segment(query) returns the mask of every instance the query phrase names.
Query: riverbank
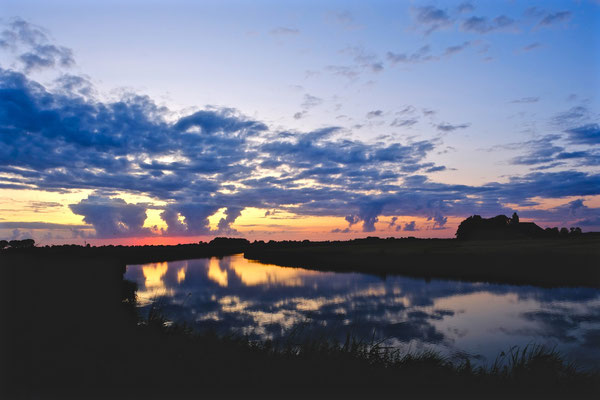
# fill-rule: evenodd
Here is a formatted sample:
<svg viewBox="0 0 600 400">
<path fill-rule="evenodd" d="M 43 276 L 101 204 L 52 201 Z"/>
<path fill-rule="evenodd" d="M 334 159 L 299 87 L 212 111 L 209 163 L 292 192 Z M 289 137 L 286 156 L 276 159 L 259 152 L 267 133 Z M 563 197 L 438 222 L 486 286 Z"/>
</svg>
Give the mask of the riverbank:
<svg viewBox="0 0 600 400">
<path fill-rule="evenodd" d="M 0 357 L 2 398 L 193 398 L 197 397 L 234 398 L 243 395 L 248 398 L 294 397 L 331 398 L 382 398 L 392 393 L 421 398 L 494 398 L 594 398 L 600 388 L 600 377 L 597 372 L 584 372 L 566 363 L 558 354 L 547 349 L 535 348 L 506 354 L 495 367 L 475 368 L 466 362 L 452 361 L 433 353 L 407 354 L 350 336 L 344 344 L 322 337 L 297 342 L 293 336 L 279 343 L 251 342 L 243 337 L 227 337 L 195 332 L 182 325 L 171 325 L 162 317 L 159 307 L 144 321 L 136 313 L 135 286 L 123 279 L 124 263 L 110 259 L 46 254 L 45 256 L 0 257 Z"/>
<path fill-rule="evenodd" d="M 251 245 L 244 254 L 246 258 L 276 265 L 325 271 L 370 273 L 380 275 L 397 274 L 427 279 L 435 278 L 548 287 L 571 286 L 600 288 L 600 238 L 596 236 L 583 237 L 573 239 L 496 240 L 478 241 L 461 241 L 454 239 L 368 239 L 340 242 L 301 243 L 282 245 L 277 242 Z"/>
</svg>

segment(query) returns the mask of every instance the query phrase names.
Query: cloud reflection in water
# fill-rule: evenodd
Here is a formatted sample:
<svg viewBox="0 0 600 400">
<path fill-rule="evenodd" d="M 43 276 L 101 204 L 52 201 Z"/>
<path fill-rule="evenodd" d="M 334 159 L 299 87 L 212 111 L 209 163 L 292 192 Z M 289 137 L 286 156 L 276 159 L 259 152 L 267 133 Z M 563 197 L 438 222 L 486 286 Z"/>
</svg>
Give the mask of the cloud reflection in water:
<svg viewBox="0 0 600 400">
<path fill-rule="evenodd" d="M 533 287 L 434 280 L 430 281 L 394 276 L 383 278 L 366 274 L 322 272 L 264 264 L 247 260 L 240 254 L 229 257 L 191 260 L 128 266 L 126 278 L 137 282 L 139 286 L 138 296 L 143 310 L 153 300 L 160 298 L 166 318 L 193 324 L 198 328 L 249 335 L 253 339 L 277 339 L 294 329 L 343 340 L 348 332 L 369 340 L 387 338 L 389 344 L 414 350 L 432 348 L 447 354 L 470 354 L 490 363 L 502 351 L 512 346 L 536 343 L 554 346 L 585 364 L 595 364 L 600 357 L 600 350 L 592 345 L 600 326 L 600 290 L 585 288 L 569 288 L 547 289 Z"/>
</svg>

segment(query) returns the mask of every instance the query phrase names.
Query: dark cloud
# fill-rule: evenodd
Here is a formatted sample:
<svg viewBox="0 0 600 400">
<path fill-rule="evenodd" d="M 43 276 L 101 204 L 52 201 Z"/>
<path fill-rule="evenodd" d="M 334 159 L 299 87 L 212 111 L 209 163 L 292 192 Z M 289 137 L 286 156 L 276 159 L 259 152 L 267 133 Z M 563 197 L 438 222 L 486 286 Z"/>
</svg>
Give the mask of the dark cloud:
<svg viewBox="0 0 600 400">
<path fill-rule="evenodd" d="M 167 206 L 161 214 L 161 218 L 166 222 L 167 226 L 166 234 L 175 236 L 198 235 L 207 235 L 212 233 L 210 227 L 208 218 L 216 212 L 220 207 L 216 205 L 211 205 L 204 203 L 182 203 L 168 206 Z M 227 222 L 227 218 L 223 224 L 226 229 L 232 221 Z M 232 213 L 233 221 L 240 214 Z"/>
<path fill-rule="evenodd" d="M 480 17 L 474 16 L 467 19 L 462 23 L 462 29 L 466 31 L 477 32 L 475 33 L 484 34 L 489 33 L 494 31 L 498 31 L 505 30 L 514 26 L 515 22 L 513 19 L 504 15 L 501 15 L 490 20 L 486 17 Z"/>
<path fill-rule="evenodd" d="M 519 165 L 524 165 L 535 166 L 539 169 L 539 164 L 547 164 L 549 167 L 554 166 L 563 165 L 565 161 L 570 161 L 578 166 L 595 166 L 600 165 L 600 153 L 599 149 L 592 147 L 588 150 L 569 151 L 565 146 L 555 143 L 564 138 L 559 135 L 546 135 L 546 136 L 526 142 L 515 144 L 515 147 L 526 150 L 526 154 L 512 158 L 511 163 Z M 565 131 L 567 134 L 566 139 L 569 143 L 577 145 L 592 145 L 600 143 L 600 135 L 596 125 L 589 125 Z"/>
<path fill-rule="evenodd" d="M 447 169 L 445 166 L 437 166 L 429 168 L 424 172 L 431 173 L 436 172 L 443 171 Z"/>
<path fill-rule="evenodd" d="M 459 129 L 465 129 L 469 127 L 471 125 L 468 123 L 452 125 L 454 124 L 442 123 L 436 126 L 437 129 L 444 132 L 452 132 Z"/>
<path fill-rule="evenodd" d="M 69 206 L 73 213 L 84 217 L 83 220 L 94 227 L 97 237 L 101 237 L 105 238 L 116 237 L 149 236 L 153 234 L 151 231 L 143 226 L 146 216 L 146 205 L 129 204 L 121 199 L 109 199 L 96 196 L 87 196 L 89 197 L 78 203 Z"/>
<path fill-rule="evenodd" d="M 360 222 L 360 218 L 358 216 L 354 215 L 349 215 L 345 217 L 345 219 L 349 224 L 349 226 L 351 226 L 359 222 Z"/>
<path fill-rule="evenodd" d="M 446 11 L 432 6 L 425 6 L 423 7 L 417 7 L 413 9 L 414 14 L 416 21 L 422 25 L 424 29 L 426 34 L 428 34 L 452 24 L 452 20 Z"/>
<path fill-rule="evenodd" d="M 600 124 L 589 124 L 571 129 L 567 129 L 568 139 L 572 144 L 592 145 L 596 145 L 600 144 Z"/>
<path fill-rule="evenodd" d="M 428 221 L 432 221 L 434 222 L 433 229 L 445 229 L 445 226 L 447 222 L 447 217 L 444 217 L 441 213 L 437 212 L 432 216 L 427 219 Z"/>
<path fill-rule="evenodd" d="M 230 207 L 226 209 L 225 214 L 226 216 L 220 220 L 218 224 L 217 229 L 219 235 L 227 235 L 225 236 L 239 235 L 239 232 L 229 226 L 241 215 L 243 208 L 237 207 Z"/>
<path fill-rule="evenodd" d="M 416 228 L 416 222 L 414 221 L 410 221 L 410 222 L 405 224 L 403 229 L 404 231 L 408 231 L 413 232 L 411 231 L 415 231 L 419 230 Z"/>
</svg>

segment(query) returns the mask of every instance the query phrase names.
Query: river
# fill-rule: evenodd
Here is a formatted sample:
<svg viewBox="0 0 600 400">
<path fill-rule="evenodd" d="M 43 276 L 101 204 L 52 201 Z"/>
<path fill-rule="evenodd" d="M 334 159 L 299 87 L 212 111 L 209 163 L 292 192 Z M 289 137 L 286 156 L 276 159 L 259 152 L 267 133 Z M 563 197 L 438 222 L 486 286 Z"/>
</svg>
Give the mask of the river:
<svg viewBox="0 0 600 400">
<path fill-rule="evenodd" d="M 134 265 L 127 266 L 125 278 L 137 282 L 140 313 L 147 313 L 151 304 L 159 304 L 164 315 L 169 321 L 184 322 L 198 329 L 249 336 L 253 340 L 292 338 L 299 341 L 308 338 L 336 338 L 343 341 L 348 333 L 367 342 L 385 340 L 384 344 L 408 351 L 435 350 L 453 359 L 469 359 L 477 364 L 490 365 L 502 351 L 507 352 L 511 347 L 541 344 L 554 348 L 583 367 L 599 367 L 600 361 L 600 290 L 588 288 L 547 288 L 440 280 L 427 280 L 396 276 L 382 277 L 368 274 L 323 272 L 297 268 L 280 267 L 247 260 L 241 254 L 232 256 Z"/>
</svg>

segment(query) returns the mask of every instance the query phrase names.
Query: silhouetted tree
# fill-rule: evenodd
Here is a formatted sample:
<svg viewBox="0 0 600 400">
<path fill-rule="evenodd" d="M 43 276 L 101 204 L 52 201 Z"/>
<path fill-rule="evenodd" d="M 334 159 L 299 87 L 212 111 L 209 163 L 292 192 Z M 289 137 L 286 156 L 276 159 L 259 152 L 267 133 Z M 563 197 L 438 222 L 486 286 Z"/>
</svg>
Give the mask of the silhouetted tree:
<svg viewBox="0 0 600 400">
<path fill-rule="evenodd" d="M 8 242 L 11 248 L 30 248 L 34 247 L 35 243 L 36 242 L 32 239 L 26 239 L 22 240 L 12 240 Z"/>
<path fill-rule="evenodd" d="M 4 249 L 4 248 L 8 247 L 9 243 L 8 241 L 4 240 L 0 240 L 0 250 Z"/>
<path fill-rule="evenodd" d="M 552 228 L 549 227 L 545 229 L 545 231 L 548 237 L 558 237 L 559 235 L 559 230 L 556 226 Z"/>
<path fill-rule="evenodd" d="M 514 225 L 518 225 L 519 223 L 519 217 L 516 212 L 514 212 L 511 219 L 510 223 Z"/>
<path fill-rule="evenodd" d="M 581 228 L 577 227 L 571 227 L 570 230 L 570 235 L 573 236 L 578 236 L 582 234 Z"/>
<path fill-rule="evenodd" d="M 566 227 L 562 227 L 560 230 L 560 236 L 564 236 L 565 237 L 569 235 L 569 231 Z"/>
</svg>

